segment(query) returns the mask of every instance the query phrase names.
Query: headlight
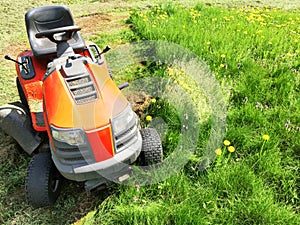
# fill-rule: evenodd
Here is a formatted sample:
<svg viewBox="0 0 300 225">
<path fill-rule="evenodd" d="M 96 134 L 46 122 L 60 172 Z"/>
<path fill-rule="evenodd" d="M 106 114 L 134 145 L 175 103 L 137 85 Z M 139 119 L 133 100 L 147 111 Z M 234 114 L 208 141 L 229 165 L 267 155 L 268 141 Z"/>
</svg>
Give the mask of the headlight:
<svg viewBox="0 0 300 225">
<path fill-rule="evenodd" d="M 53 126 L 51 126 L 52 137 L 58 141 L 68 143 L 66 144 L 73 145 L 81 145 L 85 143 L 85 135 L 82 129 L 62 129 L 56 128 Z"/>
<path fill-rule="evenodd" d="M 112 124 L 114 133 L 117 134 L 121 133 L 125 131 L 131 127 L 133 119 L 135 121 L 137 120 L 136 115 L 131 108 L 131 107 L 129 104 L 124 111 L 121 114 L 116 117 L 112 119 Z"/>
</svg>

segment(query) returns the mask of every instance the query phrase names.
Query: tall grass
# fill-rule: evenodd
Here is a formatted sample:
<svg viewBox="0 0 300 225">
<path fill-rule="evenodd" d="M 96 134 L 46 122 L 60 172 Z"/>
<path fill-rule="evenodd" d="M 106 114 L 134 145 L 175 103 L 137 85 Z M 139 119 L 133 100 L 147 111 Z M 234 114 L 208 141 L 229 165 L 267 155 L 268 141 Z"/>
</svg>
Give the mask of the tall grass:
<svg viewBox="0 0 300 225">
<path fill-rule="evenodd" d="M 299 65 L 300 43 L 300 18 L 298 14 L 274 8 L 264 7 L 224 8 L 208 7 L 200 4 L 190 9 L 173 4 L 165 4 L 144 12 L 134 12 L 130 19 L 134 31 L 140 40 L 164 40 L 176 43 L 187 48 L 195 53 L 208 64 L 224 90 L 230 92 L 227 119 L 227 130 L 225 139 L 229 140 L 235 151 L 230 153 L 227 146 L 220 146 L 216 162 L 204 173 L 200 172 L 197 166 L 202 152 L 198 152 L 188 165 L 180 173 L 157 185 L 146 187 L 120 187 L 120 193 L 102 203 L 95 212 L 91 213 L 83 223 L 124 224 L 299 224 L 299 191 L 300 103 L 299 84 L 300 80 Z M 201 135 L 202 139 L 209 131 L 208 126 Z"/>
</svg>

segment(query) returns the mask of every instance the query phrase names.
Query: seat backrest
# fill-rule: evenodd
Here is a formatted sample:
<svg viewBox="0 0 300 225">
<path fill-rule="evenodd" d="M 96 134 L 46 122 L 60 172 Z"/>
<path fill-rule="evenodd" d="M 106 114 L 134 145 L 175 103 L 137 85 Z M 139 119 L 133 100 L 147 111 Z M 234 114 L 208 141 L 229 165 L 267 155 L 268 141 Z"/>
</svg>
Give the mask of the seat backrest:
<svg viewBox="0 0 300 225">
<path fill-rule="evenodd" d="M 39 32 L 51 29 L 74 25 L 74 21 L 70 11 L 67 7 L 63 6 L 52 5 L 50 6 L 44 6 L 36 8 L 29 10 L 25 15 L 25 19 L 28 38 L 34 55 L 35 57 L 39 57 L 45 55 L 54 54 L 57 50 L 56 44 L 52 42 L 47 38 L 43 38 L 39 39 L 35 37 L 35 34 Z M 75 50 L 79 49 L 83 49 L 85 45 L 83 39 L 77 31 L 71 40 L 68 41 L 71 47 Z"/>
</svg>

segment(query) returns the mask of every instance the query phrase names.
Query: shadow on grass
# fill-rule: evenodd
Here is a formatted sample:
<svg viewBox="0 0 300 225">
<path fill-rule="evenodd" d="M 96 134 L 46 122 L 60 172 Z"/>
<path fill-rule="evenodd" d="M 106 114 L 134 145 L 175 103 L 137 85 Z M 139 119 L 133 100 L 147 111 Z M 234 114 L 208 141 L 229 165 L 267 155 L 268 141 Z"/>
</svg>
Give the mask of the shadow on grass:
<svg viewBox="0 0 300 225">
<path fill-rule="evenodd" d="M 35 209 L 28 205 L 25 198 L 25 179 L 27 166 L 30 160 L 30 156 L 26 155 L 14 141 L 12 138 L 0 132 L 1 143 L 0 144 L 1 153 L 0 158 L 0 224 L 72 224 L 84 217 L 88 212 L 96 208 L 104 200 L 109 196 L 115 192 L 113 187 L 100 191 L 93 192 L 88 196 L 84 188 L 84 184 L 82 183 L 65 180 L 59 198 L 54 206 L 45 208 Z"/>
</svg>

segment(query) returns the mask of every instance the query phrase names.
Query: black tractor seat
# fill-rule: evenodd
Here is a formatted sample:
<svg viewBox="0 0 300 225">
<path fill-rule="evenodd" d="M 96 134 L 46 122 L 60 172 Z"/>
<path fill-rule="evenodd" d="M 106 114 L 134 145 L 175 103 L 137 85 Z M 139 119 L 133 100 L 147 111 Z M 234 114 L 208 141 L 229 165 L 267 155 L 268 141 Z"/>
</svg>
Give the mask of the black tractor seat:
<svg viewBox="0 0 300 225">
<path fill-rule="evenodd" d="M 64 6 L 50 5 L 52 6 L 44 6 L 36 8 L 30 10 L 25 14 L 25 18 L 26 26 L 28 37 L 32 51 L 35 57 L 39 57 L 57 53 L 57 47 L 56 43 L 52 42 L 47 38 L 37 38 L 35 34 L 42 34 L 50 30 L 56 29 L 56 30 L 64 27 L 68 27 L 75 26 L 70 10 Z M 83 50 L 85 46 L 84 41 L 78 32 L 74 32 L 72 38 L 68 42 L 74 50 Z"/>
</svg>

